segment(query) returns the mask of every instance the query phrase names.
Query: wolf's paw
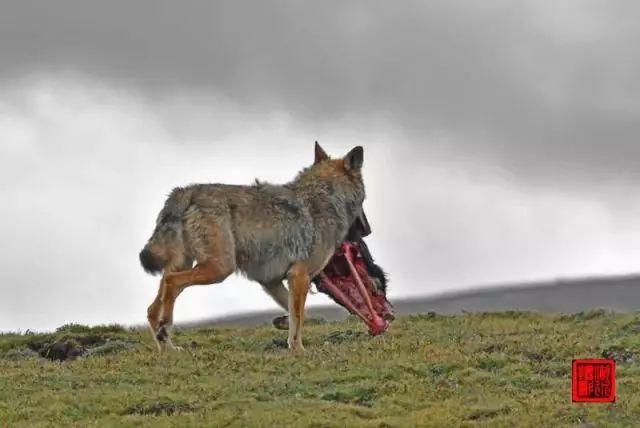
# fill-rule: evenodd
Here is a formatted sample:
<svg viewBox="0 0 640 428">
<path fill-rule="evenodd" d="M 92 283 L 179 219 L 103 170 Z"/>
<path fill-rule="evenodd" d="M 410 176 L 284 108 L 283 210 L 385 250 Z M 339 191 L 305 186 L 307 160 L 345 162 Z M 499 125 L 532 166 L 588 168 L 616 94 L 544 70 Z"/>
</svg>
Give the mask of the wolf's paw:
<svg viewBox="0 0 640 428">
<path fill-rule="evenodd" d="M 160 353 L 164 353 L 167 351 L 179 353 L 185 350 L 184 348 L 174 345 L 171 340 L 169 333 L 170 323 L 161 323 L 159 328 L 155 331 L 155 337 L 158 347 Z"/>
<path fill-rule="evenodd" d="M 283 315 L 273 319 L 272 323 L 275 328 L 281 330 L 288 330 L 289 326 L 289 322 L 288 317 L 287 315 Z"/>
<path fill-rule="evenodd" d="M 304 352 L 305 350 L 304 346 L 302 344 L 301 340 L 295 340 L 289 339 L 288 342 L 288 347 L 290 351 L 295 352 Z"/>
<path fill-rule="evenodd" d="M 186 350 L 182 347 L 173 344 L 170 338 L 163 342 L 161 341 L 156 341 L 158 348 L 159 353 L 162 354 L 174 353 L 179 354 Z"/>
<path fill-rule="evenodd" d="M 169 338 L 168 329 L 166 325 L 162 325 L 156 330 L 155 335 L 155 337 L 158 342 L 164 344 L 167 342 Z"/>
</svg>

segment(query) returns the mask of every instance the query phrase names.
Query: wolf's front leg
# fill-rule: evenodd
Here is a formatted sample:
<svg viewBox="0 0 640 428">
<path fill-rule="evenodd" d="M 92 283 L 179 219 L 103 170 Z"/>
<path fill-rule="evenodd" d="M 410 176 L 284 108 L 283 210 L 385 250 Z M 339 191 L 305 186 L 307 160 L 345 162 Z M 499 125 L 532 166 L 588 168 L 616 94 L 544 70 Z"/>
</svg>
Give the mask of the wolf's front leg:
<svg viewBox="0 0 640 428">
<path fill-rule="evenodd" d="M 303 351 L 302 338 L 302 329 L 304 321 L 304 312 L 307 294 L 310 287 L 310 277 L 305 264 L 294 264 L 288 273 L 289 297 L 288 301 L 289 317 L 289 329 L 288 344 L 290 350 L 297 351 Z"/>
</svg>

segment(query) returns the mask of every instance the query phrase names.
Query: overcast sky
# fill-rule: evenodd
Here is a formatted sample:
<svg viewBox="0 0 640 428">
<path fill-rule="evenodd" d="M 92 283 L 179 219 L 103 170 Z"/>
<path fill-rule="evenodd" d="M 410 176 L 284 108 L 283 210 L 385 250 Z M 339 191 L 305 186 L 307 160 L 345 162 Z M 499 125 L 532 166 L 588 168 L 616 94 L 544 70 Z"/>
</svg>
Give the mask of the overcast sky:
<svg viewBox="0 0 640 428">
<path fill-rule="evenodd" d="M 50 1 L 0 2 L 0 237 L 0 330 L 52 329 L 66 322 L 99 323 L 142 323 L 159 281 L 143 272 L 136 257 L 153 229 L 156 215 L 171 187 L 196 182 L 249 183 L 255 178 L 285 183 L 313 159 L 313 142 L 317 139 L 330 154 L 340 157 L 357 144 L 365 147 L 364 169 L 368 198 L 364 205 L 374 233 L 368 239 L 374 257 L 391 274 L 390 299 L 503 282 L 640 271 L 640 203 L 636 196 L 640 181 L 640 3 L 633 1 L 562 1 L 288 2 Z M 232 276 L 220 285 L 192 288 L 180 296 L 175 311 L 177 322 L 275 306 L 258 285 Z M 312 295 L 309 304 L 329 303 L 323 295 Z"/>
</svg>

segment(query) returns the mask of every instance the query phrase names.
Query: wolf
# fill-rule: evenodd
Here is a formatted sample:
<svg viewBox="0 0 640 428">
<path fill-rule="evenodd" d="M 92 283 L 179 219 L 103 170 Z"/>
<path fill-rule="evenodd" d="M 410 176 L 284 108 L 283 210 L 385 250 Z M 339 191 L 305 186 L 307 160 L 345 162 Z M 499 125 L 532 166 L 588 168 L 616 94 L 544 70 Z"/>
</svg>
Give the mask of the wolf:
<svg viewBox="0 0 640 428">
<path fill-rule="evenodd" d="M 312 281 L 325 267 L 356 221 L 365 224 L 362 207 L 366 196 L 363 174 L 364 148 L 357 145 L 342 157 L 331 158 L 316 141 L 313 164 L 304 168 L 288 183 L 278 185 L 257 181 L 251 185 L 224 184 L 220 183 L 196 184 L 173 188 L 157 217 L 154 231 L 139 255 L 139 261 L 146 272 L 153 275 L 162 274 L 157 294 L 147 310 L 147 321 L 160 353 L 168 349 L 179 350 L 171 341 L 174 307 L 177 296 L 190 286 L 222 283 L 231 273 L 238 273 L 259 284 L 281 306 L 289 312 L 288 346 L 291 351 L 303 351 L 302 336 L 306 298 Z"/>
</svg>

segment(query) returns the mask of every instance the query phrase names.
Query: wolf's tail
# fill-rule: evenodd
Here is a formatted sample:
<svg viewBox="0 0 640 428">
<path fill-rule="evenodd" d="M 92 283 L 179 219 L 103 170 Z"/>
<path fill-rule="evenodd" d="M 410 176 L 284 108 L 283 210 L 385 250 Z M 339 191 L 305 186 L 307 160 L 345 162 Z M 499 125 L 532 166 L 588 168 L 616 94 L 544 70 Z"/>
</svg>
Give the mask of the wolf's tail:
<svg viewBox="0 0 640 428">
<path fill-rule="evenodd" d="M 186 260 L 186 251 L 183 236 L 183 227 L 182 216 L 191 204 L 192 192 L 190 188 L 174 188 L 170 194 L 157 218 L 155 230 L 145 246 L 139 253 L 139 260 L 145 272 L 154 275 L 160 273 L 169 266 L 178 266 L 184 264 Z"/>
</svg>

